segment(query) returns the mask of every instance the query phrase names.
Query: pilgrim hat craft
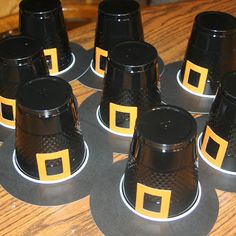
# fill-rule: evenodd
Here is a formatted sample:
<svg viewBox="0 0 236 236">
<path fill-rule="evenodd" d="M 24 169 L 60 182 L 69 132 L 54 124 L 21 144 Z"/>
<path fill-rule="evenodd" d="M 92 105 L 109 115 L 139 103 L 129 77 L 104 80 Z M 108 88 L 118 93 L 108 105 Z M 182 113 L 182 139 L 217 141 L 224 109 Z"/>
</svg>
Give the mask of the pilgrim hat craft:
<svg viewBox="0 0 236 236">
<path fill-rule="evenodd" d="M 183 62 L 177 62 L 166 65 L 164 74 L 161 80 L 161 87 L 162 99 L 165 103 L 180 106 L 192 113 L 208 114 L 215 96 L 218 87 L 223 74 L 236 68 L 235 61 L 236 63 L 234 50 L 235 44 L 236 22 L 236 18 L 224 12 L 203 12 L 197 15 L 194 22 L 191 35 Z"/>
<path fill-rule="evenodd" d="M 81 105 L 79 109 L 81 116 L 81 120 L 99 128 L 112 146 L 113 152 L 122 153 L 128 153 L 131 139 L 133 135 L 136 118 L 145 111 L 157 106 L 161 103 L 160 95 L 158 87 L 158 83 L 159 79 L 157 69 L 157 51 L 153 46 L 145 42 L 137 41 L 126 41 L 118 44 L 112 49 L 108 57 L 107 70 L 105 77 L 104 89 L 102 94 L 98 92 L 90 97 Z M 146 57 L 139 57 L 142 53 Z"/>
<path fill-rule="evenodd" d="M 90 64 L 86 72 L 83 76 L 79 78 L 79 81 L 86 86 L 98 90 L 102 90 L 103 88 L 106 64 L 109 51 L 118 43 L 124 41 L 144 41 L 142 22 L 141 20 L 140 7 L 139 3 L 133 0 L 122 1 L 124 2 L 113 0 L 104 0 L 99 4 L 95 38 L 94 49 L 91 49 L 88 53 L 90 60 Z M 159 74 L 161 74 L 164 68 L 164 64 L 162 60 L 158 57 Z"/>
<path fill-rule="evenodd" d="M 15 106 L 16 100 L 16 95 L 18 87 L 28 81 L 40 76 L 44 76 L 48 75 L 48 70 L 41 46 L 35 39 L 29 37 L 23 36 L 8 36 L 10 37 L 0 40 L 0 142 L 4 142 L 5 139 L 14 131 L 15 127 L 15 116 L 16 110 Z"/>
<path fill-rule="evenodd" d="M 161 106 L 151 110 L 138 117 L 127 163 L 125 168 L 126 161 L 122 161 L 114 164 L 98 181 L 93 187 L 90 197 L 90 202 L 92 215 L 97 225 L 105 235 L 151 235 L 203 235 L 207 235 L 213 226 L 217 218 L 219 206 L 218 199 L 214 189 L 207 185 L 201 174 L 198 177 L 197 158 L 195 146 L 196 142 L 196 122 L 192 116 L 183 109 L 173 106 Z M 112 225 L 109 220 L 112 219 Z"/>
<path fill-rule="evenodd" d="M 16 102 L 16 133 L 8 138 L 1 149 L 0 157 L 1 179 L 1 185 L 11 194 L 17 198 L 29 203 L 37 205 L 56 205 L 68 203 L 84 197 L 89 194 L 92 186 L 99 172 L 103 172 L 112 165 L 112 152 L 104 141 L 101 134 L 93 127 L 83 124 L 82 129 L 85 137 L 83 137 L 80 127 L 76 100 L 72 92 L 72 88 L 67 82 L 60 78 L 50 77 L 43 77 L 31 81 L 27 83 L 18 90 Z"/>
<path fill-rule="evenodd" d="M 86 50 L 79 45 L 75 43 L 69 43 L 68 37 L 65 24 L 64 19 L 62 8 L 60 0 L 42 0 L 38 1 L 32 0 L 22 0 L 19 5 L 19 20 L 20 18 L 19 26 L 19 30 L 22 34 L 30 36 L 37 39 L 42 43 L 50 75 L 55 75 L 62 78 L 68 82 L 78 78 L 85 72 L 87 68 L 89 63 L 89 58 L 85 55 L 87 55 Z"/>
<path fill-rule="evenodd" d="M 200 167 L 202 168 L 208 182 L 214 187 L 225 191 L 236 192 L 236 147 L 235 143 L 236 131 L 235 127 L 236 125 L 236 77 L 236 70 L 225 74 L 220 85 L 215 99 L 212 105 L 208 120 L 198 139 L 198 150 L 200 157 Z"/>
</svg>

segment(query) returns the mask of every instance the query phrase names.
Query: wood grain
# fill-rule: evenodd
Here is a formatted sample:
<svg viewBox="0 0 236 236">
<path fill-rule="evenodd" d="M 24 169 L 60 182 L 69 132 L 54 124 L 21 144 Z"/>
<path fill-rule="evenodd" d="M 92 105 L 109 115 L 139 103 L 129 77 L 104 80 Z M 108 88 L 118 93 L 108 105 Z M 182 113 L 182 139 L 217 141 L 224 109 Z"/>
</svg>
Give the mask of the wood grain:
<svg viewBox="0 0 236 236">
<path fill-rule="evenodd" d="M 98 2 L 94 0 L 93 1 L 93 3 L 88 3 L 75 0 L 61 0 L 64 17 L 66 22 L 67 28 L 71 28 L 72 26 L 80 24 L 80 25 L 91 22 L 91 21 L 95 21 L 97 16 L 97 8 Z M 19 4 L 20 0 L 9 0 L 7 1 L 8 5 L 5 8 L 3 7 L 0 8 L 0 33 L 5 33 L 13 31 L 16 33 L 18 28 L 18 24 L 19 14 L 18 15 L 19 8 Z M 0 6 L 4 6 L 3 1 L 7 2 L 4 0 L 0 0 Z"/>
<path fill-rule="evenodd" d="M 89 207 L 89 196 L 79 201 L 64 205 L 55 207 L 43 207 L 35 206 L 19 201 L 6 192 L 1 186 L 0 189 L 0 235 L 14 235 L 18 236 L 33 235 L 56 236 L 67 235 L 91 235 L 93 236 L 102 235 L 92 219 Z M 191 30 L 193 20 L 196 14 L 202 11 L 213 10 L 225 11 L 236 16 L 236 7 L 235 0 L 197 0 L 171 4 L 165 4 L 153 7 L 142 9 L 142 17 L 146 41 L 154 45 L 163 59 L 165 63 L 172 62 L 183 58 L 187 43 Z M 219 198 L 220 206 L 219 216 L 215 225 L 210 234 L 215 236 L 224 235 L 236 235 L 236 194 L 217 190 L 217 194 Z M 69 32 L 70 40 L 81 44 L 87 49 L 93 47 L 94 37 L 95 23 L 93 23 Z M 75 81 L 71 83 L 79 104 L 95 91 L 84 87 Z M 123 155 L 114 155 L 114 162 L 118 161 L 126 157 Z"/>
</svg>

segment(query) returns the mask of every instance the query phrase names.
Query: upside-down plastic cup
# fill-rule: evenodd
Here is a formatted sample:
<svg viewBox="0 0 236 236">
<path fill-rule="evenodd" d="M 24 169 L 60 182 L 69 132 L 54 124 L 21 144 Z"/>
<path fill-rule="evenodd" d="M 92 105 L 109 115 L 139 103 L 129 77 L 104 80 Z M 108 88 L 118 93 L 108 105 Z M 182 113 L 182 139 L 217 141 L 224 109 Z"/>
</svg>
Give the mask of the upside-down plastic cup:
<svg viewBox="0 0 236 236">
<path fill-rule="evenodd" d="M 99 76 L 104 77 L 105 66 L 106 64 L 106 60 L 109 51 L 113 46 L 122 41 L 137 40 L 144 40 L 143 31 L 139 3 L 133 0 L 120 1 L 112 0 L 103 0 L 99 5 L 98 10 L 98 14 L 96 30 L 95 39 L 94 52 L 93 65 L 94 69 Z"/>
<path fill-rule="evenodd" d="M 202 158 L 212 167 L 222 172 L 228 173 L 236 175 L 236 147 L 235 142 L 236 128 L 236 71 L 228 73 L 223 77 L 216 96 L 211 109 L 208 122 L 207 123 L 201 139 L 200 149 Z"/>
<path fill-rule="evenodd" d="M 182 109 L 174 106 L 160 106 L 147 112 L 138 117 L 127 164 L 123 181 L 122 191 L 126 202 L 137 214 L 149 219 L 167 219 L 180 216 L 191 210 L 197 201 L 199 194 L 198 173 L 196 163 L 197 158 L 195 145 L 196 143 L 196 123 L 193 117 L 189 113 Z"/>
<path fill-rule="evenodd" d="M 39 40 L 42 44 L 44 49 L 44 53 L 46 57 L 49 69 L 50 75 L 56 74 L 65 70 L 69 67 L 73 60 L 73 59 L 69 45 L 68 37 L 65 24 L 60 0 L 42 0 L 38 1 L 32 0 L 22 0 L 19 5 L 19 29 L 22 34 L 30 36 L 35 38 Z"/>
<path fill-rule="evenodd" d="M 180 75 L 180 79 L 183 86 L 189 92 L 199 96 L 211 97 L 215 95 L 223 74 L 236 68 L 236 53 L 235 49 L 236 39 L 236 18 L 229 14 L 222 12 L 212 11 L 199 13 L 195 18 L 190 39 L 189 40 L 185 56 Z"/>
<path fill-rule="evenodd" d="M 15 102 L 16 97 L 17 89 L 23 84 L 35 78 L 48 75 L 48 70 L 44 56 L 42 48 L 39 42 L 31 38 L 24 36 L 11 36 L 0 41 L 0 109 L 0 124 L 8 128 L 15 128 Z"/>
<path fill-rule="evenodd" d="M 29 82 L 19 89 L 17 96 L 16 115 L 16 139 L 15 160 L 16 166 L 24 176 L 29 177 L 30 179 L 47 183 L 56 182 L 71 178 L 82 167 L 85 162 L 86 151 L 79 123 L 77 108 L 77 104 L 70 85 L 65 81 L 56 77 L 44 77 Z"/>
<path fill-rule="evenodd" d="M 157 59 L 158 55 L 156 49 L 151 45 L 145 42 L 139 41 L 128 41 L 126 42 L 122 42 L 116 45 L 111 51 L 108 60 L 107 68 L 106 70 L 103 94 L 101 100 L 98 115 L 100 122 L 104 128 L 115 134 L 126 136 L 132 136 L 134 131 L 135 122 L 138 115 L 145 111 L 150 109 L 160 104 L 161 101 L 158 87 L 159 75 L 158 77 Z"/>
</svg>

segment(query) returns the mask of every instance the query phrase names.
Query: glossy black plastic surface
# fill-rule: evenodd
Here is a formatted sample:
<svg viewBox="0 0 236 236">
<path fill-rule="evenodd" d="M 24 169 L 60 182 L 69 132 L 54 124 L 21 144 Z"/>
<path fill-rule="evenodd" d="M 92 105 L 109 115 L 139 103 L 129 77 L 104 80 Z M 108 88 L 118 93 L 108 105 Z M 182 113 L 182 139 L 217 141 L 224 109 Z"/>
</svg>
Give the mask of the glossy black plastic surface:
<svg viewBox="0 0 236 236">
<path fill-rule="evenodd" d="M 118 43 L 123 41 L 134 40 L 143 40 L 144 38 L 141 18 L 140 9 L 138 2 L 131 0 L 124 1 L 108 0 L 104 0 L 99 4 L 98 11 L 98 17 L 97 21 L 95 39 L 95 43 L 94 48 L 98 47 L 104 50 L 110 51 L 112 47 Z M 101 65 L 102 69 L 106 66 L 104 61 Z M 95 53 L 94 54 L 94 62 L 96 62 Z"/>
<path fill-rule="evenodd" d="M 17 95 L 17 125 L 26 131 L 30 133 L 34 133 L 40 135 L 44 135 L 55 134 L 59 132 L 63 132 L 67 129 L 74 129 L 78 121 L 77 116 L 78 116 L 76 108 L 76 101 L 73 95 L 71 87 L 68 83 L 63 80 L 56 77 L 49 76 L 49 77 L 35 79 L 34 81 L 29 82 L 22 87 L 19 91 Z"/>
<path fill-rule="evenodd" d="M 0 41 L 0 95 L 6 98 L 12 99 L 16 99 L 16 93 L 19 86 L 35 78 L 48 75 L 48 70 L 41 46 L 39 42 L 31 38 L 24 36 L 11 36 Z"/>
<path fill-rule="evenodd" d="M 223 12 L 209 11 L 200 13 L 196 16 L 194 22 L 191 35 L 188 44 L 183 65 L 181 71 L 181 79 L 183 79 L 186 63 L 186 59 L 197 65 L 208 69 L 207 81 L 204 90 L 204 94 L 211 95 L 215 95 L 221 79 L 224 74 L 225 73 L 234 69 L 236 69 L 236 55 L 235 51 L 236 37 L 236 18 L 229 14 Z"/>
<path fill-rule="evenodd" d="M 28 175 L 34 178 L 38 179 L 38 173 L 37 162 L 35 157 L 37 153 L 50 153 L 68 149 L 70 156 L 70 161 L 71 173 L 74 173 L 78 169 L 82 162 L 84 157 L 84 143 L 80 128 L 78 116 L 76 99 L 75 99 L 70 85 L 62 79 L 55 77 L 44 77 L 29 82 L 19 89 L 17 96 L 16 127 L 16 150 L 17 160 L 22 170 Z M 50 174 L 60 173 L 63 165 L 57 160 L 53 160 L 48 164 L 49 172 Z"/>
<path fill-rule="evenodd" d="M 158 57 L 156 49 L 151 45 L 147 43 L 138 41 L 126 41 L 120 43 L 113 48 L 110 52 L 110 63 L 117 69 L 124 70 L 132 73 L 137 72 L 143 72 L 151 68 L 156 66 L 157 62 L 157 57 Z"/>
<path fill-rule="evenodd" d="M 139 6 L 138 2 L 130 0 L 124 1 L 125 2 L 110 0 L 105 0 L 100 3 L 99 8 L 98 10 L 100 14 L 102 14 L 113 17 L 122 18 L 126 18 L 133 15 L 137 14 L 139 11 Z"/>
<path fill-rule="evenodd" d="M 61 4 L 59 0 L 42 0 L 38 1 L 32 0 L 22 0 L 19 6 L 20 8 L 19 15 L 19 29 L 22 34 L 30 36 L 35 38 L 39 40 L 42 44 L 44 49 L 56 48 L 58 55 L 58 61 L 59 71 L 60 71 L 68 67 L 72 60 L 71 51 L 69 45 L 68 37 L 64 20 Z"/>
<path fill-rule="evenodd" d="M 151 146 L 156 149 L 160 149 L 161 152 L 168 151 L 174 151 L 178 149 L 182 149 L 191 143 L 195 137 L 196 127 L 196 123 L 192 116 L 184 110 L 177 107 L 171 106 L 160 106 L 156 108 L 144 113 L 138 120 L 136 125 L 136 129 L 137 135 L 141 140 L 145 144 Z"/>
<path fill-rule="evenodd" d="M 196 123 L 193 117 L 187 112 L 180 108 L 172 106 L 160 106 L 145 113 L 137 119 L 135 131 L 131 145 L 128 161 L 125 172 L 124 185 L 124 190 L 128 201 L 133 208 L 135 206 L 136 198 L 136 193 L 137 183 L 156 189 L 171 190 L 171 197 L 169 213 L 169 217 L 176 216 L 186 211 L 194 201 L 197 193 L 198 179 L 198 173 L 196 163 Z M 146 208 L 156 212 L 158 197 L 150 195 L 146 195 L 145 199 Z"/>
<path fill-rule="evenodd" d="M 105 125 L 109 126 L 109 105 L 111 102 L 119 105 L 128 106 L 134 106 L 138 108 L 138 116 L 143 112 L 159 105 L 161 101 L 158 86 L 159 77 L 157 67 L 157 52 L 155 48 L 149 44 L 141 41 L 129 41 L 127 42 L 121 42 L 114 47 L 110 53 L 104 79 L 105 80 L 104 85 L 103 93 L 100 105 L 101 117 Z M 130 120 L 123 114 L 117 114 L 117 122 L 120 127 L 127 127 L 127 122 Z"/>
<path fill-rule="evenodd" d="M 53 13 L 53 11 L 57 11 L 57 9 L 61 7 L 61 5 L 60 1 L 56 0 L 44 0 L 36 1 L 28 0 L 24 0 L 23 2 L 22 0 L 21 6 L 24 10 L 26 13 L 30 14 L 34 13 L 35 14 L 41 15 L 43 18 L 48 13 L 49 15 Z"/>
<path fill-rule="evenodd" d="M 214 133 L 223 139 L 228 142 L 228 144 L 222 164 L 221 168 L 225 170 L 236 172 L 236 138 L 235 140 L 236 134 L 236 71 L 234 71 L 226 74 L 223 78 L 216 96 L 211 108 L 209 119 L 206 124 L 208 126 L 212 129 Z M 207 153 L 217 153 L 219 145 L 207 145 Z M 203 131 L 203 138 L 205 134 L 205 130 Z"/>
</svg>

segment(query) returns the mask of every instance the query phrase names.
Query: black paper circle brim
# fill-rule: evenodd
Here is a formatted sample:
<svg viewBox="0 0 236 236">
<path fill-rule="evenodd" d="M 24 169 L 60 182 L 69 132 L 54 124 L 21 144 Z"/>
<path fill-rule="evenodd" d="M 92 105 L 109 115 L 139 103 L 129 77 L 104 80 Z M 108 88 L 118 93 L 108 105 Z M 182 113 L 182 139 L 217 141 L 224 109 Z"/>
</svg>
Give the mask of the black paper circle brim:
<svg viewBox="0 0 236 236">
<path fill-rule="evenodd" d="M 226 173 L 223 172 L 212 167 L 205 161 L 203 156 L 200 150 L 201 145 L 201 141 L 202 135 L 200 135 L 198 139 L 197 148 L 198 148 L 199 158 L 199 167 L 206 182 L 213 187 L 219 189 L 223 191 L 232 192 L 236 192 L 236 173 L 233 175 Z"/>
<path fill-rule="evenodd" d="M 4 141 L 16 130 L 14 129 L 8 128 L 3 126 L 3 125 L 0 124 L 0 142 L 4 143 Z"/>
<path fill-rule="evenodd" d="M 81 124 L 83 124 L 84 123 L 96 128 L 99 129 L 100 133 L 102 136 L 110 146 L 113 152 L 116 153 L 121 153 L 126 154 L 129 152 L 130 144 L 132 137 L 125 137 L 118 135 L 112 133 L 104 129 L 98 122 L 96 115 L 97 109 L 100 104 L 102 93 L 98 92 L 89 97 L 80 105 L 79 110 Z M 99 136 L 96 138 L 98 139 L 101 137 Z"/>
<path fill-rule="evenodd" d="M 219 204 L 217 196 L 213 188 L 210 188 L 200 176 L 200 180 L 202 188 L 202 195 L 199 203 L 195 210 L 185 217 L 176 221 L 168 222 L 155 222 L 139 217 L 128 209 L 123 202 L 121 198 L 119 189 L 120 181 L 125 169 L 126 160 L 117 163 L 99 178 L 98 182 L 93 187 L 90 198 L 90 203 L 92 215 L 99 229 L 107 236 L 117 236 L 130 235 L 141 236 L 146 235 L 150 236 L 163 235 L 173 236 L 180 235 L 204 236 L 209 233 L 215 223 L 218 214 Z"/>
<path fill-rule="evenodd" d="M 81 172 L 72 178 L 63 182 L 52 184 L 41 184 L 29 181 L 17 172 L 13 164 L 12 155 L 15 148 L 15 141 L 13 135 L 7 139 L 0 151 L 0 167 L 1 177 L 0 182 L 2 186 L 8 193 L 25 202 L 36 205 L 49 206 L 59 205 L 72 202 L 80 199 L 86 196 L 90 193 L 92 186 L 100 173 L 102 173 L 112 165 L 112 153 L 99 131 L 90 126 L 82 125 L 84 137 L 89 149 L 89 157 L 86 165 Z"/>
<path fill-rule="evenodd" d="M 53 76 L 56 76 L 61 78 L 67 81 L 68 82 L 70 82 L 76 79 L 77 79 L 84 74 L 90 62 L 90 58 L 86 55 L 88 55 L 86 50 L 78 44 L 71 42 L 70 45 L 71 50 L 73 59 L 72 64 L 68 66 L 68 68 L 56 74 L 53 74 Z"/>
<path fill-rule="evenodd" d="M 200 116 L 196 118 L 195 118 L 197 125 L 197 136 L 199 136 L 203 131 L 206 125 L 207 120 L 208 122 L 209 116 L 207 115 L 203 115 L 201 116 Z"/>
<path fill-rule="evenodd" d="M 78 77 L 78 81 L 88 88 L 91 88 L 96 90 L 101 91 L 103 90 L 104 82 L 104 78 L 94 73 L 94 69 L 92 69 L 92 64 L 94 49 L 90 49 L 87 53 L 87 57 L 89 57 L 89 65 L 84 75 L 79 78 Z M 163 61 L 159 56 L 158 59 L 158 66 L 160 78 L 163 75 L 165 66 Z"/>
<path fill-rule="evenodd" d="M 161 95 L 163 102 L 169 105 L 175 105 L 183 108 L 188 111 L 192 113 L 203 114 L 208 114 L 210 110 L 214 98 L 210 98 L 202 97 L 192 94 L 182 88 L 179 84 L 177 80 L 177 74 L 181 68 L 182 64 L 182 62 L 175 62 L 165 66 L 165 70 L 163 76 L 162 76 L 160 81 L 161 85 Z"/>
</svg>

